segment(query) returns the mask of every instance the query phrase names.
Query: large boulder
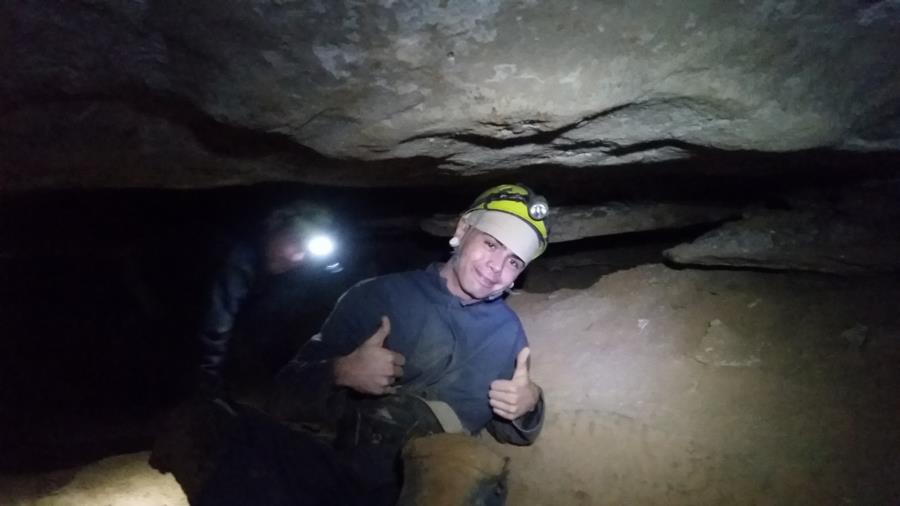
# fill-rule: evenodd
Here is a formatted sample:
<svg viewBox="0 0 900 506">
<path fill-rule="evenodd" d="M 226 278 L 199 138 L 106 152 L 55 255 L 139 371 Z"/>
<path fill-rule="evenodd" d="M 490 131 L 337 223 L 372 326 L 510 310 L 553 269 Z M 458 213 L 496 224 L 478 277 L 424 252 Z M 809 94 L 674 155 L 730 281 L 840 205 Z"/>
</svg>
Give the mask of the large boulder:
<svg viewBox="0 0 900 506">
<path fill-rule="evenodd" d="M 720 3 L 697 0 L 676 3 L 540 2 L 529 0 L 383 0 L 379 1 L 91 0 L 48 2 L 32 0 L 0 6 L 0 19 L 6 19 L 0 51 L 0 175 L 3 188 L 47 186 L 183 186 L 278 179 L 362 183 L 388 179 L 426 182 L 437 173 L 468 174 L 538 165 L 586 167 L 690 158 L 735 150 L 777 152 L 823 148 L 845 150 L 896 150 L 900 144 L 900 62 L 895 55 L 900 39 L 896 1 L 759 2 Z"/>
</svg>

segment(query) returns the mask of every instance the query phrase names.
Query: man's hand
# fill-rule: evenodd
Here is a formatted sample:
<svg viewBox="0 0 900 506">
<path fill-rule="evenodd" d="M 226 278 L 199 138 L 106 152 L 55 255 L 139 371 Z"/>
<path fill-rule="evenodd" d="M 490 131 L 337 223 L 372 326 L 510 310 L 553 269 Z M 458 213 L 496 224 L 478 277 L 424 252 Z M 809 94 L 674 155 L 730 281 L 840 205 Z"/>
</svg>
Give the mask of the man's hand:
<svg viewBox="0 0 900 506">
<path fill-rule="evenodd" d="M 491 383 L 489 394 L 490 404 L 495 414 L 507 420 L 513 420 L 533 410 L 540 398 L 540 390 L 538 386 L 530 381 L 528 373 L 528 358 L 531 350 L 525 346 L 517 356 L 515 370 L 511 380 L 496 380 Z"/>
<path fill-rule="evenodd" d="M 340 386 L 345 386 L 362 393 L 377 395 L 383 395 L 394 391 L 392 386 L 397 378 L 403 375 L 402 367 L 405 363 L 405 358 L 400 354 L 384 348 L 384 341 L 390 333 L 390 321 L 387 316 L 382 316 L 379 328 L 355 350 L 348 355 L 338 358 L 334 364 L 335 383 Z"/>
</svg>

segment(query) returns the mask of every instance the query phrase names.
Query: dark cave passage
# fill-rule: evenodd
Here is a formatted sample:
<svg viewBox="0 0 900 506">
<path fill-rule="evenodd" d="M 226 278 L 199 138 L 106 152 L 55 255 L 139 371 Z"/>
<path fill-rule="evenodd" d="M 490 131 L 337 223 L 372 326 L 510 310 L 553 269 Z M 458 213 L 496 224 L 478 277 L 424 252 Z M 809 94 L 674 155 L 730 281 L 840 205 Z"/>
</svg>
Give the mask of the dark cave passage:
<svg viewBox="0 0 900 506">
<path fill-rule="evenodd" d="M 189 392 L 198 351 L 195 335 L 209 282 L 231 236 L 256 222 L 266 211 L 298 195 L 324 203 L 341 215 L 345 249 L 352 250 L 347 272 L 331 286 L 316 286 L 321 308 L 304 316 L 307 329 L 315 329 L 339 294 L 353 283 L 372 275 L 402 271 L 445 260 L 450 251 L 445 238 L 431 236 L 418 229 L 416 221 L 458 205 L 445 191 L 396 189 L 378 190 L 333 189 L 285 184 L 203 190 L 140 190 L 66 191 L 16 195 L 3 203 L 0 253 L 0 329 L 2 352 L 0 403 L 7 407 L 0 418 L 5 451 L 0 466 L 6 472 L 50 470 L 87 462 L 104 455 L 149 448 L 159 415 Z M 519 284 L 525 291 L 548 292 L 566 288 L 585 288 L 607 273 L 662 260 L 661 250 L 702 233 L 715 225 L 701 225 L 681 229 L 643 232 L 556 244 Z M 573 277 L 553 274 L 575 268 L 584 274 Z M 291 297 L 291 288 L 273 296 Z"/>
<path fill-rule="evenodd" d="M 327 204 L 340 215 L 342 244 L 348 253 L 345 273 L 318 285 L 288 286 L 272 292 L 284 302 L 301 295 L 320 302 L 291 323 L 311 336 L 341 292 L 356 281 L 377 274 L 400 271 L 447 259 L 446 238 L 430 236 L 417 227 L 419 220 L 460 206 L 465 189 L 338 189 L 285 183 L 203 190 L 122 190 L 46 192 L 14 195 L 4 201 L 0 253 L 0 372 L 1 472 L 21 477 L 87 465 L 106 457 L 150 450 L 163 415 L 191 392 L 197 358 L 196 330 L 205 292 L 228 237 L 251 225 L 271 208 L 299 196 Z M 637 317 L 636 343 L 655 319 L 638 315 L 647 310 L 668 321 L 676 337 L 682 326 L 705 325 L 705 339 L 732 339 L 732 334 L 719 335 L 715 321 L 727 321 L 737 299 L 749 307 L 758 302 L 747 299 L 759 282 L 779 285 L 786 282 L 833 291 L 831 303 L 846 305 L 849 297 L 890 300 L 896 274 L 875 272 L 858 279 L 789 269 L 763 270 L 728 267 L 670 270 L 663 251 L 717 230 L 721 220 L 667 229 L 638 231 L 552 244 L 547 254 L 530 267 L 509 299 L 531 328 L 538 350 L 547 338 L 565 340 L 560 349 L 575 355 L 588 353 L 578 329 L 605 306 L 602 298 L 589 303 L 581 299 L 603 287 L 622 305 L 617 312 Z M 896 321 L 879 302 L 873 302 L 871 315 L 812 323 L 793 346 L 807 346 L 816 325 L 847 326 L 849 353 L 864 356 L 865 366 L 853 365 L 837 394 L 843 404 L 864 381 L 882 381 L 875 394 L 883 396 L 897 377 L 881 368 L 898 352 L 894 332 Z M 559 369 L 545 380 L 560 403 L 547 448 L 565 448 L 555 432 L 572 423 L 577 438 L 586 438 L 574 413 L 583 402 L 569 399 L 577 389 Z M 797 205 L 783 183 L 771 186 L 729 181 L 733 200 L 780 212 Z M 757 323 L 730 320 L 728 325 L 779 335 L 785 320 L 765 312 Z M 838 206 L 845 182 L 831 180 L 803 190 Z M 619 370 L 618 380 L 599 370 L 582 372 L 601 381 L 623 382 L 633 371 Z M 766 357 L 764 344 L 759 356 L 777 370 L 794 350 Z M 811 304 L 828 304 L 810 298 L 783 302 L 801 313 Z M 572 192 L 561 204 L 590 204 L 586 193 Z M 846 459 L 871 445 L 868 434 L 863 443 L 840 450 Z M 857 422 L 866 434 L 884 421 L 877 418 Z M 594 419 L 612 433 L 621 430 L 603 414 Z M 670 440 L 661 451 L 679 453 L 683 441 Z M 652 346 L 688 346 L 688 336 L 667 344 L 662 339 Z M 607 322 L 602 333 L 631 332 Z M 648 360 L 636 350 L 618 360 Z M 836 368 L 833 355 L 821 358 L 821 367 Z M 755 300 L 777 300 L 787 294 L 776 291 Z M 685 409 L 684 417 L 695 416 L 690 403 L 667 409 Z M 546 349 L 548 374 L 558 357 Z M 743 388 L 759 389 L 768 379 L 756 379 Z M 866 330 L 857 343 L 852 320 Z M 675 427 L 684 420 L 662 419 L 658 423 Z M 627 385 L 637 396 L 648 384 Z M 700 355 L 693 360 L 738 360 Z M 830 439 L 810 441 L 810 452 Z M 633 276 L 648 277 L 636 286 L 629 285 Z M 670 371 L 677 386 L 684 372 Z M 892 457 L 884 453 L 874 460 L 883 464 Z M 685 291 L 698 290 L 698 296 L 683 299 Z M 664 360 L 655 366 L 665 371 L 672 366 Z M 524 480 L 540 479 L 520 469 Z M 546 325 L 567 329 L 562 335 Z M 726 459 L 723 470 L 735 465 Z M 630 447 L 610 451 L 629 453 Z M 775 409 L 758 405 L 751 410 Z M 665 394 L 678 399 L 677 390 Z"/>
</svg>

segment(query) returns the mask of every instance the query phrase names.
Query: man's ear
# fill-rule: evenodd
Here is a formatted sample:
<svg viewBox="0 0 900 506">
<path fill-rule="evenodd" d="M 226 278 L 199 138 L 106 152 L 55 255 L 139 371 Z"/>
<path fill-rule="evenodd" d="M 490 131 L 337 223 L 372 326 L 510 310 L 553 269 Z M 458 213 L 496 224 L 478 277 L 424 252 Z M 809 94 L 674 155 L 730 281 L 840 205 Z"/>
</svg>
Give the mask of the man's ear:
<svg viewBox="0 0 900 506">
<path fill-rule="evenodd" d="M 464 218 L 460 218 L 457 224 L 453 237 L 460 241 L 471 226 L 470 224 L 466 222 Z"/>
</svg>

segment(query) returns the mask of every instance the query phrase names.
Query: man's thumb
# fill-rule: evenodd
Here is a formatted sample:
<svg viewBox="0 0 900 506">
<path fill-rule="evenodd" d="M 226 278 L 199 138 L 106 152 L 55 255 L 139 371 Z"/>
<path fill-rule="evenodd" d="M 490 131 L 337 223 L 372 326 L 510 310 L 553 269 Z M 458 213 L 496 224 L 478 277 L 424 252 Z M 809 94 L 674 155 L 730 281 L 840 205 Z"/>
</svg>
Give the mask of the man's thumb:
<svg viewBox="0 0 900 506">
<path fill-rule="evenodd" d="M 514 374 L 514 378 L 521 377 L 528 377 L 528 359 L 530 355 L 530 347 L 524 347 L 517 356 L 516 362 L 516 366 Z"/>
<path fill-rule="evenodd" d="M 380 325 L 373 335 L 366 340 L 364 344 L 368 346 L 383 347 L 385 340 L 390 333 L 391 327 L 389 318 L 386 316 L 382 316 Z"/>
</svg>

